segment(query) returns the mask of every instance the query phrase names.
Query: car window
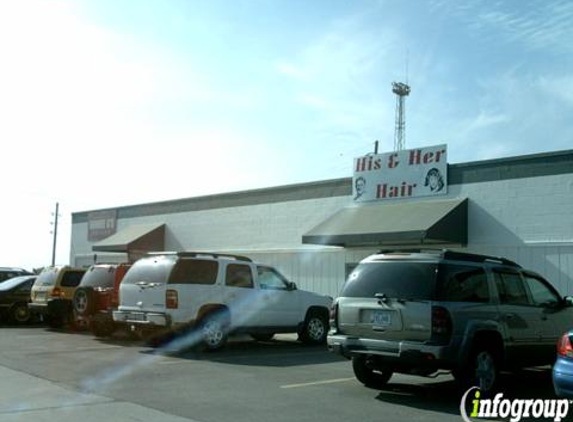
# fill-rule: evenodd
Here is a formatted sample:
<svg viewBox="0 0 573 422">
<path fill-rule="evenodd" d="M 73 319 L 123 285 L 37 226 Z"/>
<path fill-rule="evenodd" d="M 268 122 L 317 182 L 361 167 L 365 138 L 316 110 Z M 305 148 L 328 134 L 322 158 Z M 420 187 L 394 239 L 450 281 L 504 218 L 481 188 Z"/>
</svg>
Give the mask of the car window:
<svg viewBox="0 0 573 422">
<path fill-rule="evenodd" d="M 20 286 L 17 289 L 18 292 L 22 292 L 26 293 L 30 292 L 31 289 L 33 284 L 34 284 L 34 279 L 31 279 L 24 283 Z"/>
<path fill-rule="evenodd" d="M 81 283 L 82 287 L 112 287 L 116 269 L 116 267 L 112 266 L 92 266 L 83 276 Z"/>
<path fill-rule="evenodd" d="M 36 281 L 36 285 L 39 286 L 53 286 L 56 284 L 57 278 L 57 273 L 56 269 L 52 268 L 47 268 L 42 271 L 38 277 Z"/>
<path fill-rule="evenodd" d="M 529 305 L 531 304 L 527 296 L 526 290 L 521 277 L 518 273 L 497 271 L 493 273 L 500 298 L 500 303 L 504 304 L 525 305 Z"/>
<path fill-rule="evenodd" d="M 63 276 L 60 285 L 63 287 L 77 287 L 80 283 L 83 276 L 85 272 L 83 271 L 77 271 L 71 270 L 73 271 L 66 271 Z"/>
<path fill-rule="evenodd" d="M 529 289 L 534 304 L 539 306 L 542 305 L 547 305 L 556 304 L 560 303 L 560 297 L 550 288 L 546 285 L 544 281 L 536 277 L 530 275 L 524 274 L 524 279 L 526 284 Z"/>
<path fill-rule="evenodd" d="M 7 280 L 11 278 L 17 277 L 20 274 L 13 272 L 1 272 L 0 275 L 0 282 Z"/>
<path fill-rule="evenodd" d="M 253 286 L 253 278 L 251 270 L 248 265 L 238 264 L 228 264 L 226 271 L 226 285 L 231 287 L 252 288 Z"/>
<path fill-rule="evenodd" d="M 449 265 L 440 265 L 439 271 L 440 289 L 438 300 L 442 301 L 463 302 L 490 302 L 490 294 L 487 279 L 487 275 L 483 269 L 469 266 Z"/>
<path fill-rule="evenodd" d="M 30 278 L 29 276 L 18 276 L 20 277 L 15 277 L 0 284 L 0 291 L 7 291 L 12 289 L 18 286 L 22 283 L 23 283 L 23 280 L 29 279 L 29 285 L 28 289 L 30 289 L 31 285 L 34 283 L 35 277 Z"/>
<path fill-rule="evenodd" d="M 217 281 L 218 262 L 213 260 L 185 259 L 180 259 L 173 269 L 168 284 L 201 284 L 208 285 L 213 284 Z"/>
<path fill-rule="evenodd" d="M 258 267 L 258 281 L 261 289 L 287 290 L 288 288 L 287 284 L 285 279 L 273 269 L 268 267 Z"/>
<path fill-rule="evenodd" d="M 159 283 L 163 284 L 167 282 L 174 265 L 175 258 L 171 256 L 154 256 L 140 259 L 128 270 L 121 284 L 134 284 L 140 282 Z"/>
<path fill-rule="evenodd" d="M 374 262 L 359 264 L 351 273 L 341 292 L 341 296 L 348 297 L 373 297 L 378 293 L 384 294 L 390 298 L 395 298 L 425 300 L 434 300 L 436 295 L 437 263 L 391 262 Z"/>
</svg>

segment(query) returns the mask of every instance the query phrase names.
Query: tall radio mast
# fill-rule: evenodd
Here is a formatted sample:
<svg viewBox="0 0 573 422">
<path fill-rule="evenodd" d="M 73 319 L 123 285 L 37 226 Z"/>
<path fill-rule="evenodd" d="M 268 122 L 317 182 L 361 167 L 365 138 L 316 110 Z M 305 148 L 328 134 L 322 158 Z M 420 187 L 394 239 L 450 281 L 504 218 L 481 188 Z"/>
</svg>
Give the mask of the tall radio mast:
<svg viewBox="0 0 573 422">
<path fill-rule="evenodd" d="M 396 118 L 395 125 L 394 148 L 395 151 L 400 151 L 404 149 L 405 145 L 405 97 L 409 95 L 410 92 L 410 88 L 407 84 L 399 82 L 392 82 L 392 91 L 396 96 Z"/>
</svg>

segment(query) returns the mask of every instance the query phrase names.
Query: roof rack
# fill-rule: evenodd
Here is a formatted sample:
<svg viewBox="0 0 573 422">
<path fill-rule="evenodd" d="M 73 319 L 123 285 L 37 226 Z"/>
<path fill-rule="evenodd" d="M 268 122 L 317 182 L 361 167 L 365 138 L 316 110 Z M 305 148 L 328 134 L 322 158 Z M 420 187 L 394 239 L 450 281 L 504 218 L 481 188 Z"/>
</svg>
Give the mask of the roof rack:
<svg viewBox="0 0 573 422">
<path fill-rule="evenodd" d="M 444 259 L 468 261 L 473 262 L 492 262 L 504 265 L 519 268 L 523 268 L 519 264 L 506 258 L 486 255 L 464 252 L 453 251 L 448 249 L 424 248 L 416 248 L 412 249 L 402 249 L 382 250 L 377 253 L 384 254 L 428 253 L 433 253 L 439 255 Z"/>
<path fill-rule="evenodd" d="M 147 255 L 176 255 L 180 257 L 190 257 L 209 256 L 215 259 L 220 258 L 227 258 L 234 259 L 238 261 L 253 262 L 251 258 L 241 255 L 203 251 L 169 251 L 165 252 L 148 252 Z"/>
</svg>

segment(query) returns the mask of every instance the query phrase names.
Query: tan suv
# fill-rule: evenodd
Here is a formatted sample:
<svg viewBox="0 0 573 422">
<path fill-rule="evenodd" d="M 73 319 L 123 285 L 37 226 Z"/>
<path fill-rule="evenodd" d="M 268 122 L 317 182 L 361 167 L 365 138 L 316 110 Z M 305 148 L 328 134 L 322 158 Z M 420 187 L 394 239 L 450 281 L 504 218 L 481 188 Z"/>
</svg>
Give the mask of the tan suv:
<svg viewBox="0 0 573 422">
<path fill-rule="evenodd" d="M 75 268 L 68 266 L 58 266 L 56 267 L 46 267 L 39 275 L 31 291 L 31 302 L 28 307 L 40 314 L 48 323 L 51 327 L 56 328 L 62 327 L 67 323 L 74 323 L 74 316 L 72 302 L 75 291 L 81 280 L 86 270 L 81 268 Z"/>
</svg>

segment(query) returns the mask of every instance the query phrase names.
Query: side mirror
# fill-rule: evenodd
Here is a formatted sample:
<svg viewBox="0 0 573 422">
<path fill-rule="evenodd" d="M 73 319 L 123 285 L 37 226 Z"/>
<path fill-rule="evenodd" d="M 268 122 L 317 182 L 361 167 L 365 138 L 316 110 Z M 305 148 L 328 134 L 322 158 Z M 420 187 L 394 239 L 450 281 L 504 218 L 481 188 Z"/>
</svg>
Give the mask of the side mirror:
<svg viewBox="0 0 573 422">
<path fill-rule="evenodd" d="M 571 307 L 572 305 L 573 307 L 573 297 L 571 296 L 565 296 L 564 299 L 565 306 Z"/>
<path fill-rule="evenodd" d="M 296 290 L 297 288 L 296 283 L 292 282 L 288 282 L 287 289 L 287 290 L 292 291 Z"/>
</svg>

